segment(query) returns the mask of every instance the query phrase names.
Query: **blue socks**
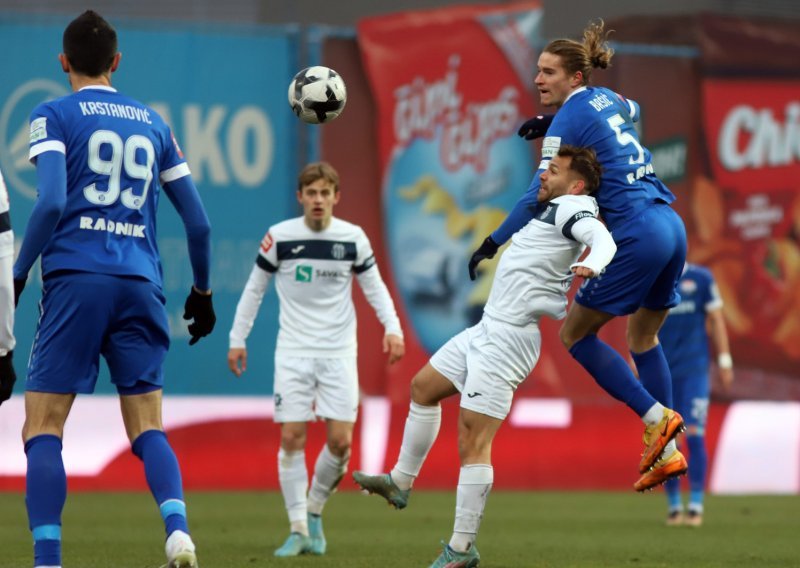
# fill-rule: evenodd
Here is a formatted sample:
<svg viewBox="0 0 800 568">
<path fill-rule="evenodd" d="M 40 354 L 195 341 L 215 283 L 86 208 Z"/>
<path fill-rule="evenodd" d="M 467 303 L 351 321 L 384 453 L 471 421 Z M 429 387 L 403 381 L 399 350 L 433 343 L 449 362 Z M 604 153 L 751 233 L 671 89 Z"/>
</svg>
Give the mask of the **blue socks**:
<svg viewBox="0 0 800 568">
<path fill-rule="evenodd" d="M 626 362 L 616 351 L 599 339 L 596 335 L 592 334 L 585 337 L 574 344 L 569 351 L 574 358 L 587 370 L 601 387 L 612 396 L 627 405 L 641 417 L 656 403 L 655 399 L 650 395 L 636 378 Z"/>
<path fill-rule="evenodd" d="M 177 459 L 167 440 L 165 433 L 159 430 L 149 430 L 144 432 L 133 441 L 132 448 L 133 453 L 143 461 L 146 479 L 152 493 L 159 507 L 165 526 L 167 536 L 177 529 L 189 533 L 183 496 L 181 473 Z"/>
<path fill-rule="evenodd" d="M 667 408 L 673 408 L 672 383 L 671 374 L 662 348 L 660 344 L 642 353 L 630 352 L 635 363 L 643 386 L 655 399 Z"/>
<path fill-rule="evenodd" d="M 707 453 L 705 445 L 705 439 L 703 435 L 686 436 L 690 459 L 688 476 L 690 492 L 688 508 L 699 512 L 703 510 L 705 480 L 707 469 Z M 682 509 L 679 478 L 671 478 L 665 482 L 665 490 L 667 496 L 669 511 Z"/>
<path fill-rule="evenodd" d="M 686 437 L 690 457 L 688 475 L 691 494 L 690 504 L 695 504 L 702 505 L 704 488 L 707 469 L 707 453 L 705 443 L 705 437 L 695 435 Z"/>
<path fill-rule="evenodd" d="M 67 491 L 66 476 L 61 453 L 62 447 L 61 439 L 54 435 L 45 434 L 33 437 L 24 444 L 27 457 L 26 493 L 26 504 L 29 520 L 29 524 L 34 540 L 34 566 L 61 566 L 61 515 L 65 504 Z"/>
</svg>

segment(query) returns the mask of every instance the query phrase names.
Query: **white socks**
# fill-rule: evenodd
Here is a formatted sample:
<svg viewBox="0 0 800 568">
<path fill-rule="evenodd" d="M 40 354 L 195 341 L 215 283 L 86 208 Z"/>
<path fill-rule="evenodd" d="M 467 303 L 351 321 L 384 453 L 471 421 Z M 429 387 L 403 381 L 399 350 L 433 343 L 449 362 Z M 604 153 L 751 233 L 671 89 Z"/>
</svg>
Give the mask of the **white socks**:
<svg viewBox="0 0 800 568">
<path fill-rule="evenodd" d="M 660 403 L 656 402 L 641 418 L 644 423 L 648 425 L 653 425 L 658 423 L 663 418 L 663 414 L 665 407 Z"/>
<path fill-rule="evenodd" d="M 334 491 L 347 470 L 350 456 L 349 452 L 344 458 L 340 458 L 332 453 L 325 443 L 316 461 L 314 474 L 308 496 L 308 513 L 320 515 L 327 500 Z"/>
<path fill-rule="evenodd" d="M 291 526 L 291 532 L 298 532 L 308 536 L 307 517 L 307 501 L 306 494 L 308 486 L 308 477 L 304 451 L 286 451 L 280 447 L 278 454 L 278 468 L 280 485 Z"/>
<path fill-rule="evenodd" d="M 397 463 L 390 473 L 392 480 L 402 490 L 410 489 L 422 466 L 438 434 L 441 421 L 441 406 L 424 406 L 411 401 L 409 412 L 405 425 L 403 437 Z"/>
<path fill-rule="evenodd" d="M 449 544 L 456 552 L 466 552 L 472 547 L 475 541 L 483 514 L 487 498 L 493 483 L 493 466 L 486 464 L 473 464 L 461 467 L 458 484 L 454 531 Z"/>
</svg>

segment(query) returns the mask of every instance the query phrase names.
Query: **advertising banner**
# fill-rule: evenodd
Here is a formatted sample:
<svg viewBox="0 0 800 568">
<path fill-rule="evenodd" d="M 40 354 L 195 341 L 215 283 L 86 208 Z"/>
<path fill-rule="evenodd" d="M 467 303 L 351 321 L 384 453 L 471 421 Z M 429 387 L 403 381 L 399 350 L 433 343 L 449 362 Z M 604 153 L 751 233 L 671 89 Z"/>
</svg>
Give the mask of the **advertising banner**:
<svg viewBox="0 0 800 568">
<path fill-rule="evenodd" d="M 530 146 L 515 136 L 520 123 L 536 111 L 532 91 L 536 57 L 533 46 L 540 36 L 541 10 L 536 2 L 507 8 L 457 8 L 365 19 L 358 25 L 359 42 L 376 105 L 383 200 L 384 230 L 393 277 L 411 333 L 427 356 L 455 334 L 480 320 L 499 256 L 481 264 L 476 282 L 468 280 L 466 266 L 471 252 L 496 228 L 529 184 L 537 166 Z"/>
<path fill-rule="evenodd" d="M 800 360 L 800 180 L 800 80 L 777 81 L 760 79 L 709 79 L 704 82 L 702 106 L 706 141 L 709 157 L 709 173 L 695 183 L 691 211 L 695 226 L 689 250 L 693 259 L 709 266 L 713 271 L 725 302 L 725 313 L 732 341 L 732 350 L 740 364 L 798 378 L 798 364 Z"/>
<path fill-rule="evenodd" d="M 166 198 L 161 202 L 158 231 L 172 343 L 165 367 L 166 394 L 271 394 L 273 350 L 277 328 L 277 301 L 274 294 L 268 295 L 261 310 L 270 314 L 257 323 L 248 344 L 253 351 L 245 380 L 234 380 L 226 365 L 227 343 L 235 306 L 256 257 L 259 242 L 270 224 L 296 214 L 295 185 L 297 162 L 295 145 L 297 122 L 286 103 L 286 87 L 295 70 L 296 30 L 248 26 L 208 27 L 122 22 L 114 22 L 123 56 L 119 70 L 111 77 L 114 88 L 151 106 L 164 117 L 184 151 L 212 224 L 212 285 L 218 321 L 215 332 L 190 349 L 182 308 L 192 282 L 184 229 L 179 217 Z M 4 57 L 0 97 L 0 165 L 10 192 L 12 222 L 19 246 L 37 193 L 35 168 L 28 162 L 28 121 L 30 112 L 40 102 L 65 95 L 71 90 L 58 62 L 62 33 L 69 20 L 23 21 L 0 19 L 0 53 L 24 53 L 25 57 Z M 41 280 L 37 267 L 30 277 L 17 314 L 17 372 L 22 378 L 36 323 Z M 101 377 L 97 392 L 113 392 L 110 383 Z"/>
</svg>

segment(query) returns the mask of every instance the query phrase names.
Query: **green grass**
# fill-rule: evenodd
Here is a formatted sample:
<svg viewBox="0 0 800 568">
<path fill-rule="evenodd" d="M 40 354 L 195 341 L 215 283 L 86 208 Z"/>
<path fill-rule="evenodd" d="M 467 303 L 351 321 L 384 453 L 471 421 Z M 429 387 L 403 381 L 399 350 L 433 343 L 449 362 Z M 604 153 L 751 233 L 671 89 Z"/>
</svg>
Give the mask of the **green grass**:
<svg viewBox="0 0 800 568">
<path fill-rule="evenodd" d="M 707 497 L 705 525 L 700 529 L 664 527 L 665 502 L 662 494 L 517 492 L 492 492 L 478 540 L 484 568 L 607 567 L 745 567 L 800 566 L 800 497 Z M 399 512 L 385 506 L 381 499 L 350 492 L 338 494 L 329 502 L 324 515 L 329 552 L 325 557 L 273 558 L 272 553 L 288 534 L 282 500 L 278 493 L 190 493 L 187 498 L 193 536 L 197 544 L 201 568 L 264 567 L 427 567 L 439 552 L 439 540 L 449 539 L 453 523 L 454 492 L 414 492 L 409 508 Z M 158 568 L 163 562 L 163 532 L 156 508 L 148 493 L 74 493 L 69 496 L 64 516 L 64 568 Z M 4 568 L 31 567 L 31 547 L 22 494 L 0 492 L 0 565 Z"/>
</svg>

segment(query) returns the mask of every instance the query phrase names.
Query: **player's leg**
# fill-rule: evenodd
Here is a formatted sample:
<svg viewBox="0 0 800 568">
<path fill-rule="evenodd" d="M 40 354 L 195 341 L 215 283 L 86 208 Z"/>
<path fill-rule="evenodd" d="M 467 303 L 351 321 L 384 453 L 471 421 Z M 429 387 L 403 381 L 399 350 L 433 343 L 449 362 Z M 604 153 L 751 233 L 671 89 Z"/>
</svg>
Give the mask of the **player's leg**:
<svg viewBox="0 0 800 568">
<path fill-rule="evenodd" d="M 432 566 L 477 566 L 480 559 L 475 543 L 488 496 L 493 483 L 493 469 L 491 461 L 491 450 L 493 439 L 510 409 L 514 392 L 532 371 L 539 357 L 541 337 L 537 326 L 522 328 L 495 321 L 486 316 L 479 326 L 481 331 L 472 336 L 467 354 L 467 373 L 462 392 L 459 419 L 459 452 L 461 467 L 457 489 L 456 510 L 453 533 L 449 542 Z"/>
<path fill-rule="evenodd" d="M 680 526 L 684 524 L 685 517 L 685 513 L 681 491 L 681 479 L 676 476 L 667 480 L 664 484 L 665 493 L 667 498 L 668 512 L 666 524 L 669 526 Z M 672 376 L 672 389 L 674 409 L 683 417 L 687 426 L 691 421 L 690 415 L 691 406 L 686 387 L 688 378 L 679 376 Z M 680 447 L 684 447 L 685 439 L 681 436 L 674 439 Z M 693 465 L 693 456 L 690 455 Z"/>
<path fill-rule="evenodd" d="M 66 476 L 61 455 L 63 427 L 77 393 L 91 393 L 96 383 L 100 348 L 113 298 L 107 291 L 108 277 L 83 273 L 48 277 L 44 282 L 39 321 L 27 371 L 25 400 L 26 418 L 23 433 L 27 463 L 26 505 L 34 541 L 35 566 L 61 566 L 61 516 L 66 498 Z"/>
<path fill-rule="evenodd" d="M 63 427 L 76 395 L 35 392 L 27 391 L 25 395 L 26 418 L 22 433 L 27 459 L 26 490 L 25 498 L 29 521 L 34 541 L 34 566 L 61 566 L 61 516 L 66 501 L 67 483 L 62 456 Z"/>
<path fill-rule="evenodd" d="M 708 374 L 692 377 L 689 396 L 691 408 L 688 412 L 687 422 L 686 441 L 691 459 L 688 473 L 690 493 L 686 523 L 691 526 L 698 526 L 702 524 L 704 509 L 704 493 L 708 460 L 705 436 L 710 394 L 710 383 Z"/>
<path fill-rule="evenodd" d="M 350 422 L 328 419 L 326 424 L 327 430 L 327 440 L 315 461 L 314 472 L 308 496 L 308 528 L 311 541 L 310 553 L 320 555 L 326 552 L 327 545 L 322 524 L 322 512 L 327 501 L 334 492 L 347 470 L 351 453 L 351 447 L 354 422 Z"/>
<path fill-rule="evenodd" d="M 273 553 L 279 557 L 295 556 L 309 552 L 310 543 L 308 527 L 307 495 L 309 480 L 305 453 L 307 422 L 315 420 L 314 399 L 316 394 L 315 359 L 309 358 L 289 357 L 276 352 L 275 359 L 274 397 L 275 403 L 275 422 L 279 424 L 281 440 L 278 455 L 278 467 L 279 481 L 290 526 L 290 534 L 286 541 Z"/>
<path fill-rule="evenodd" d="M 163 429 L 162 412 L 163 363 L 169 348 L 169 328 L 163 293 L 157 285 L 145 280 L 109 277 L 114 280 L 107 285 L 115 294 L 113 314 L 101 351 L 108 365 L 112 381 L 116 386 L 120 399 L 122 417 L 133 452 L 143 463 L 146 480 L 157 505 L 165 527 L 166 539 L 165 547 L 169 568 L 197 566 L 195 549 L 188 527 L 180 467 L 176 456 Z"/>
<path fill-rule="evenodd" d="M 162 420 L 162 390 L 148 383 L 141 383 L 130 387 L 118 386 L 122 415 L 128 437 L 132 446 L 132 451 L 143 463 L 147 483 L 159 509 L 165 527 L 166 541 L 165 547 L 169 568 L 197 566 L 195 546 L 191 538 L 187 520 L 180 467 L 176 456 L 163 429 Z"/>
<path fill-rule="evenodd" d="M 383 496 L 391 506 L 400 509 L 407 507 L 410 490 L 437 436 L 441 422 L 441 410 L 440 401 L 460 391 L 466 376 L 466 356 L 470 336 L 478 326 L 474 326 L 453 337 L 433 355 L 431 359 L 413 378 L 411 384 L 411 399 L 397 462 L 389 474 L 370 475 L 359 471 L 353 473 L 354 480 L 363 490 Z"/>
</svg>

